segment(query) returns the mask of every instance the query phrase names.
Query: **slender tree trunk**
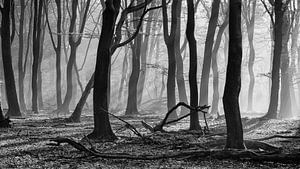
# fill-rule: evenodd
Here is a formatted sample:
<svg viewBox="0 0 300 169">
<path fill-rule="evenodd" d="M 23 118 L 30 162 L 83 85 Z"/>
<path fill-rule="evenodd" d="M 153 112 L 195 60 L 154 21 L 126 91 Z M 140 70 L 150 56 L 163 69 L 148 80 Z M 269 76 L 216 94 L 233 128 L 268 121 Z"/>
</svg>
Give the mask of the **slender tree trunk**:
<svg viewBox="0 0 300 169">
<path fill-rule="evenodd" d="M 219 73 L 218 69 L 217 56 L 220 45 L 222 38 L 222 36 L 228 24 L 228 14 L 227 14 L 225 19 L 218 31 L 218 32 L 214 46 L 212 53 L 212 63 L 213 81 L 213 98 L 212 102 L 211 115 L 216 116 L 218 117 L 219 115 L 218 105 L 219 105 L 219 84 Z"/>
<path fill-rule="evenodd" d="M 138 82 L 138 87 L 137 92 L 138 96 L 137 100 L 138 102 L 138 106 L 140 106 L 142 102 L 143 93 L 144 89 L 145 80 L 146 76 L 146 71 L 147 71 L 146 67 L 148 54 L 149 44 L 150 38 L 149 40 L 151 30 L 152 20 L 154 15 L 154 11 L 150 11 L 148 17 L 148 21 L 145 28 L 145 36 L 143 37 L 144 39 L 141 46 L 141 69 Z M 151 2 L 151 7 L 154 7 L 156 3 L 155 0 Z"/>
<path fill-rule="evenodd" d="M 274 51 L 272 67 L 272 76 L 271 81 L 272 79 L 271 90 L 270 103 L 268 108 L 268 112 L 267 113 L 263 118 L 277 118 L 278 99 L 279 87 L 279 73 L 281 60 L 282 40 L 282 28 L 283 20 L 282 1 L 280 0 L 276 0 L 275 3 L 275 17 L 274 36 Z"/>
<path fill-rule="evenodd" d="M 132 52 L 132 69 L 131 74 L 129 79 L 128 94 L 127 104 L 126 108 L 125 115 L 133 115 L 138 113 L 137 105 L 138 103 L 137 97 L 138 95 L 138 83 L 140 72 L 140 64 L 141 50 L 142 36 L 139 32 L 137 36 L 134 40 L 134 42 L 131 46 Z M 137 12 L 133 12 L 133 18 L 139 18 L 141 15 L 140 11 L 135 11 Z M 134 28 L 137 29 L 138 23 L 134 22 L 133 25 Z"/>
<path fill-rule="evenodd" d="M 195 20 L 194 5 L 193 1 L 187 0 L 188 12 L 188 17 L 187 21 L 186 34 L 187 40 L 189 44 L 190 54 L 190 62 L 189 75 L 190 95 L 190 104 L 193 108 L 198 106 L 198 98 L 197 77 L 197 47 L 196 40 L 194 35 L 195 29 Z M 190 130 L 201 130 L 201 127 L 199 123 L 199 120 L 197 112 L 191 110 L 190 121 Z"/>
<path fill-rule="evenodd" d="M 21 112 L 26 110 L 26 107 L 24 95 L 24 85 L 25 71 L 23 67 L 24 55 L 24 35 L 23 37 L 24 32 L 24 28 L 25 10 L 26 6 L 25 5 L 25 1 L 20 0 L 20 14 L 19 33 L 19 41 L 18 66 L 18 80 L 19 96 L 19 100 Z"/>
<path fill-rule="evenodd" d="M 242 51 L 242 44 L 241 21 L 241 0 L 230 0 L 229 5 L 229 46 L 228 61 L 226 75 L 226 80 L 223 98 L 223 102 L 227 129 L 227 135 L 226 148 L 245 149 L 243 137 L 243 130 L 240 113 L 239 102 L 239 96 L 241 85 L 241 73 Z"/>
<path fill-rule="evenodd" d="M 55 0 L 55 1 L 57 8 L 57 34 L 58 32 L 57 39 L 57 45 L 55 50 L 56 54 L 56 98 L 57 108 L 61 106 L 62 105 L 61 83 L 61 45 L 62 41 L 61 37 L 62 29 L 61 31 L 62 21 L 62 17 L 61 4 L 61 0 Z"/>
<path fill-rule="evenodd" d="M 95 71 L 94 86 L 94 95 L 93 99 L 94 107 L 94 129 L 92 133 L 87 136 L 90 138 L 114 139 L 116 138 L 112 130 L 110 125 L 108 113 L 105 111 L 108 111 L 108 87 L 110 59 L 111 55 L 110 50 L 114 33 L 114 28 L 119 11 L 120 7 L 120 0 L 106 0 L 106 7 L 103 13 L 103 18 L 102 29 L 99 41 Z"/>
<path fill-rule="evenodd" d="M 219 11 L 220 4 L 220 0 L 214 0 L 212 4 L 211 19 L 210 17 L 205 44 L 204 57 L 202 69 L 201 79 L 200 86 L 200 97 L 199 104 L 200 106 L 207 105 L 208 105 L 208 91 L 209 79 L 211 64 L 211 60 L 212 50 L 214 42 L 215 31 L 217 26 Z"/>
<path fill-rule="evenodd" d="M 167 47 L 168 57 L 168 68 L 167 89 L 167 104 L 168 110 L 169 110 L 176 105 L 175 88 L 175 78 L 176 68 L 175 47 L 175 39 L 176 29 L 178 25 L 177 20 L 178 14 L 179 16 L 178 10 L 179 12 L 178 6 L 179 8 L 179 0 L 174 0 L 172 3 L 172 9 L 171 13 L 172 17 L 171 22 L 171 27 L 170 34 L 169 36 L 168 27 L 168 22 L 167 9 L 166 0 L 162 0 L 163 16 L 163 17 L 164 39 Z M 177 119 L 177 114 L 175 110 L 169 117 L 169 119 Z"/>
<path fill-rule="evenodd" d="M 187 95 L 186 96 L 185 80 L 183 74 L 183 61 L 180 50 L 180 44 L 181 18 L 181 11 L 182 1 L 179 1 L 178 4 L 179 7 L 178 8 L 177 22 L 178 26 L 176 28 L 175 39 L 174 37 L 175 41 L 174 47 L 175 49 L 176 69 L 176 79 L 179 96 L 179 100 L 180 102 L 184 102 L 188 104 Z M 181 107 L 181 110 L 180 115 L 185 115 L 188 113 L 188 109 L 184 107 Z"/>
<path fill-rule="evenodd" d="M 290 34 L 289 28 L 290 26 L 288 13 L 286 10 L 283 15 L 283 20 L 282 31 L 283 29 L 282 35 L 282 39 L 281 64 L 281 86 L 280 99 L 280 103 L 279 118 L 288 118 L 286 119 L 293 118 L 293 116 L 291 110 L 291 100 L 289 83 L 290 79 L 289 68 L 289 55 L 288 50 L 289 32 Z"/>
<path fill-rule="evenodd" d="M 246 22 L 247 31 L 248 35 L 248 40 L 250 49 L 248 65 L 249 79 L 250 79 L 248 91 L 248 102 L 247 109 L 248 111 L 252 111 L 253 107 L 253 94 L 254 90 L 255 78 L 253 68 L 254 63 L 255 59 L 255 52 L 253 39 L 254 35 L 255 18 L 256 2 L 255 0 L 252 0 L 252 6 L 250 5 L 251 3 L 246 1 L 249 5 L 247 5 L 244 9 L 244 14 Z"/>
<path fill-rule="evenodd" d="M 72 122 L 80 122 L 80 119 L 83 107 L 84 107 L 84 103 L 85 104 L 90 92 L 93 87 L 94 83 L 94 73 L 88 82 L 85 88 L 79 101 L 76 106 L 74 111 L 71 116 L 70 116 L 68 120 Z"/>
<path fill-rule="evenodd" d="M 123 103 L 124 99 L 123 98 L 123 90 L 124 86 L 123 88 L 126 79 L 128 68 L 128 60 L 127 62 L 128 58 L 127 60 L 128 51 L 128 47 L 126 45 L 125 50 L 125 55 L 123 60 L 122 69 L 122 73 L 121 77 L 120 86 L 118 92 L 118 104 L 117 109 L 119 109 Z"/>
<path fill-rule="evenodd" d="M 70 54 L 69 59 L 67 65 L 67 89 L 65 97 L 62 106 L 56 111 L 59 112 L 69 112 L 69 108 L 72 97 L 73 92 L 74 88 L 72 78 L 73 80 L 73 71 L 76 59 L 76 57 L 77 49 L 81 42 L 82 38 L 82 36 L 78 36 L 71 34 L 75 32 L 76 23 L 77 15 L 78 0 L 73 0 L 72 3 L 72 11 L 70 25 L 69 30 L 69 34 Z M 88 0 L 84 3 L 86 3 L 84 12 L 82 17 L 82 21 L 80 25 L 79 32 L 80 35 L 83 32 L 85 24 L 87 19 L 87 15 L 90 3 L 90 0 Z"/>
<path fill-rule="evenodd" d="M 38 113 L 38 72 L 39 62 L 40 50 L 41 28 L 42 11 L 43 5 L 43 1 L 41 1 L 35 0 L 34 3 L 34 18 L 33 37 L 33 55 L 32 74 L 32 110 L 34 113 Z"/>
</svg>

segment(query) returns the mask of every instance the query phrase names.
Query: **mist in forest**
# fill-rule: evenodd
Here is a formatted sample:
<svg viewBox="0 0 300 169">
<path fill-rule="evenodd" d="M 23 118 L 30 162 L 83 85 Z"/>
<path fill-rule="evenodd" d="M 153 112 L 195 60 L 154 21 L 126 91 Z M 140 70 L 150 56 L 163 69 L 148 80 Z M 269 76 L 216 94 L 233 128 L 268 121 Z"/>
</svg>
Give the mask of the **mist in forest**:
<svg viewBox="0 0 300 169">
<path fill-rule="evenodd" d="M 260 116 L 266 113 L 268 109 L 271 86 L 270 74 L 272 66 L 272 25 L 270 17 L 261 3 L 256 4 L 254 25 L 247 25 L 245 17 L 249 17 L 243 11 L 242 16 L 243 56 L 242 65 L 240 103 L 241 114 L 247 116 Z M 151 16 L 147 16 L 139 33 L 148 35 L 141 38 L 148 41 L 141 45 L 140 57 L 145 57 L 140 66 L 140 77 L 143 76 L 143 82 L 138 82 L 138 108 L 140 112 L 147 111 L 164 113 L 167 109 L 166 103 L 167 96 L 166 89 L 167 81 L 168 59 L 167 49 L 164 41 L 162 21 L 162 13 L 159 9 L 152 12 Z M 85 87 L 94 72 L 99 37 L 101 32 L 102 15 L 103 7 L 98 3 L 93 1 L 90 6 L 83 32 L 79 31 L 85 7 L 79 4 L 81 19 L 76 19 L 74 38 L 83 37 L 76 50 L 75 66 L 72 72 L 72 82 L 73 86 L 72 97 L 69 108 L 70 111 L 74 110 L 76 105 L 81 97 Z M 52 39 L 56 43 L 57 28 L 56 27 L 57 15 L 55 3 L 51 1 L 47 5 L 47 14 L 42 14 L 42 24 L 41 59 L 38 73 L 41 85 L 38 97 L 40 109 L 56 109 L 56 72 L 55 67 L 56 59 Z M 127 102 L 129 80 L 132 68 L 133 42 L 117 49 L 111 57 L 110 103 L 109 108 L 112 112 L 125 111 Z M 24 9 L 23 42 L 23 47 L 24 91 L 25 105 L 28 111 L 32 106 L 31 99 L 32 95 L 31 88 L 31 82 L 32 72 L 31 68 L 33 51 L 30 37 L 32 29 L 32 16 L 30 12 L 32 4 L 28 0 Z M 201 1 L 198 5 L 195 15 L 197 50 L 198 67 L 197 72 L 198 90 L 200 85 L 206 39 L 211 9 L 211 3 L 207 1 Z M 64 9 L 61 33 L 62 37 L 61 58 L 61 96 L 63 100 L 67 90 L 67 65 L 71 50 L 68 33 L 70 25 L 70 16 Z M 222 98 L 225 80 L 228 50 L 228 25 L 222 36 L 220 46 L 216 56 L 219 76 L 219 96 L 218 113 L 223 114 Z M 295 72 L 290 80 L 292 109 L 295 118 L 299 109 L 299 88 L 297 67 L 299 67 L 299 50 L 292 56 L 292 37 L 288 42 L 288 50 L 290 61 L 290 71 Z M 189 56 L 188 45 L 184 46 L 187 15 L 185 2 L 183 2 L 180 18 L 180 41 L 176 42 L 183 48 L 181 52 L 183 67 L 182 73 L 184 80 L 186 97 L 189 98 L 188 72 L 189 68 Z M 19 20 L 22 7 L 17 1 L 15 5 L 16 27 L 16 34 L 12 43 L 12 63 L 15 76 L 16 86 L 19 86 L 18 62 L 20 36 L 19 31 L 20 24 Z M 249 85 L 250 81 L 249 68 L 250 47 L 248 36 L 249 27 L 254 27 L 253 42 L 255 57 L 253 64 L 253 76 L 255 80 L 253 90 L 253 102 L 251 107 L 248 106 Z M 228 2 L 222 1 L 215 35 L 215 41 L 219 29 L 226 16 Z M 3 69 L 1 63 L 1 98 L 2 108 L 7 109 Z M 208 98 L 208 105 L 212 105 L 213 95 L 213 74 L 211 69 L 209 77 Z M 90 93 L 83 110 L 92 110 L 92 95 Z M 128 16 L 127 30 L 132 33 L 135 26 L 131 21 L 133 16 Z M 176 102 L 180 101 L 176 83 Z M 67 1 L 61 5 L 65 9 L 67 5 L 71 8 Z M 122 36 L 127 36 L 125 27 L 122 31 Z M 291 27 L 295 27 L 297 20 L 294 20 Z M 243 5 L 243 10 L 251 10 Z M 19 87 L 17 87 L 17 93 L 19 94 Z"/>
</svg>

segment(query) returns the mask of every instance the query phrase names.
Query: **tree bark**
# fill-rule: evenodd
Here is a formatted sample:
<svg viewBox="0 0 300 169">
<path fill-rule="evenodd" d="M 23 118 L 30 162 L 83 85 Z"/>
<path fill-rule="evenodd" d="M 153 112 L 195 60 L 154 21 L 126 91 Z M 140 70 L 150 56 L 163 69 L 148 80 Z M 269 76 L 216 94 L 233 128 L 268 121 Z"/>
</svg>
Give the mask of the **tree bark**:
<svg viewBox="0 0 300 169">
<path fill-rule="evenodd" d="M 210 112 L 212 116 L 219 116 L 219 112 L 218 107 L 220 98 L 219 100 L 219 73 L 218 69 L 217 56 L 220 45 L 221 44 L 222 36 L 225 30 L 228 25 L 228 15 L 227 13 L 223 23 L 222 24 L 219 29 L 213 49 L 212 54 L 212 63 L 213 81 L 213 97 L 211 109 L 211 112 Z"/>
<path fill-rule="evenodd" d="M 246 22 L 247 31 L 248 35 L 249 49 L 250 47 L 248 66 L 249 78 L 250 80 L 248 90 L 248 102 L 247 109 L 248 111 L 252 111 L 253 107 L 253 94 L 254 90 L 255 78 L 253 68 L 254 63 L 255 59 L 255 52 L 253 40 L 254 35 L 255 17 L 256 4 L 256 0 L 252 0 L 252 6 L 251 7 L 251 3 L 247 1 L 244 2 L 244 11 L 243 9 L 244 18 Z"/>
<path fill-rule="evenodd" d="M 194 5 L 193 1 L 187 0 L 188 11 L 188 15 L 186 31 L 187 40 L 189 44 L 190 54 L 190 62 L 189 75 L 190 95 L 190 103 L 191 107 L 197 107 L 198 105 L 198 98 L 197 77 L 197 47 L 196 40 L 194 35 L 195 29 L 195 20 Z M 190 114 L 190 130 L 201 130 L 201 127 L 199 123 L 199 118 L 197 112 L 191 109 Z"/>
<path fill-rule="evenodd" d="M 179 1 L 178 4 L 179 8 L 178 6 L 177 25 L 178 25 L 176 28 L 175 39 L 174 37 L 175 42 L 174 46 L 175 50 L 176 68 L 176 78 L 177 86 L 179 97 L 179 101 L 182 102 L 189 104 L 188 103 L 186 92 L 185 81 L 183 74 L 183 61 L 180 50 L 180 43 L 181 25 L 181 13 L 182 1 Z M 188 109 L 184 107 L 181 107 L 181 110 L 180 115 L 184 115 L 188 114 Z"/>
<path fill-rule="evenodd" d="M 208 91 L 209 79 L 211 64 L 211 60 L 212 50 L 214 42 L 215 31 L 217 26 L 219 11 L 220 4 L 220 0 L 214 0 L 212 4 L 211 10 L 211 16 L 209 22 L 205 44 L 204 57 L 202 69 L 201 79 L 200 86 L 200 96 L 199 105 L 201 106 L 208 105 Z"/>
<path fill-rule="evenodd" d="M 11 45 L 11 37 L 10 28 L 11 24 L 10 19 L 10 12 L 12 5 L 10 0 L 6 0 L 3 2 L 3 6 L 1 9 L 2 18 L 1 23 L 1 37 L 2 57 L 3 65 L 5 82 L 6 92 L 7 101 L 8 105 L 8 109 L 7 116 L 21 116 L 16 89 L 14 75 L 13 67 L 12 66 Z"/>
<path fill-rule="evenodd" d="M 131 46 L 132 52 L 132 69 L 131 74 L 129 79 L 128 92 L 127 106 L 126 107 L 125 115 L 133 115 L 138 113 L 137 105 L 138 103 L 137 97 L 138 95 L 138 83 L 140 72 L 140 63 L 142 39 L 142 34 L 138 33 L 138 34 L 134 40 L 132 41 L 134 41 Z M 134 12 L 133 13 L 133 18 L 135 19 L 140 17 L 141 15 L 141 11 L 136 11 Z M 134 29 L 137 29 L 138 24 L 137 22 L 133 22 L 133 25 Z"/>
<path fill-rule="evenodd" d="M 168 68 L 167 89 L 167 104 L 168 110 L 175 106 L 176 102 L 175 91 L 175 78 L 176 68 L 175 47 L 175 39 L 176 29 L 178 25 L 177 20 L 178 14 L 179 16 L 178 9 L 179 5 L 179 0 L 175 0 L 172 2 L 171 21 L 171 27 L 170 34 L 169 36 L 168 27 L 168 22 L 167 9 L 166 0 L 162 0 L 163 18 L 164 39 L 167 47 L 168 57 Z M 177 114 L 175 110 L 170 116 L 169 119 L 177 119 Z"/>
<path fill-rule="evenodd" d="M 240 113 L 239 102 L 239 96 L 241 85 L 241 73 L 242 51 L 242 44 L 241 21 L 241 0 L 230 0 L 229 5 L 229 45 L 228 62 L 227 66 L 225 88 L 224 90 L 223 101 L 227 130 L 227 139 L 225 148 L 245 149 L 243 137 L 243 131 Z"/>
<path fill-rule="evenodd" d="M 278 99 L 279 87 L 279 73 L 281 60 L 282 42 L 282 31 L 283 17 L 283 13 L 282 8 L 283 4 L 281 0 L 276 0 L 275 3 L 275 17 L 274 36 L 274 51 L 272 67 L 272 74 L 271 81 L 272 79 L 271 90 L 270 103 L 268 108 L 268 112 L 267 113 L 263 118 L 277 118 Z"/>
<path fill-rule="evenodd" d="M 39 109 L 38 108 L 38 72 L 39 62 L 40 50 L 41 28 L 42 11 L 43 5 L 43 1 L 41 1 L 35 0 L 34 3 L 34 18 L 33 37 L 33 54 L 32 73 L 32 110 L 34 113 L 38 113 Z"/>
<path fill-rule="evenodd" d="M 289 39 L 289 33 L 290 33 L 289 29 L 290 25 L 287 11 L 285 11 L 283 15 L 283 20 L 282 31 L 283 29 L 282 36 L 282 44 L 281 59 L 281 63 L 280 67 L 281 71 L 281 84 L 280 101 L 279 118 L 289 119 L 294 117 L 291 111 L 291 103 L 290 86 L 289 88 L 290 83 L 289 62 L 288 43 Z"/>
<path fill-rule="evenodd" d="M 120 0 L 106 0 L 106 7 L 103 12 L 102 27 L 97 53 L 97 57 L 95 70 L 94 85 L 94 95 L 93 99 L 94 109 L 94 128 L 93 132 L 88 135 L 89 138 L 114 139 L 116 138 L 112 130 L 110 125 L 108 113 L 105 111 L 108 111 L 108 95 L 109 95 L 108 91 L 109 70 L 111 53 L 111 49 L 112 41 L 114 33 L 114 28 L 119 11 L 120 7 Z"/>
</svg>

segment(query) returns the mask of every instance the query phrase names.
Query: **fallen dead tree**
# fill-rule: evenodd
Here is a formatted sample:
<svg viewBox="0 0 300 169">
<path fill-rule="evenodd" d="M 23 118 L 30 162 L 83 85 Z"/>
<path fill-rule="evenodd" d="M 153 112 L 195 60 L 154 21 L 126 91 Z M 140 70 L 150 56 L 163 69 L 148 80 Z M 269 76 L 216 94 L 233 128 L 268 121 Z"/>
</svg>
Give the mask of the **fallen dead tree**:
<svg viewBox="0 0 300 169">
<path fill-rule="evenodd" d="M 202 150 L 184 151 L 179 151 L 157 155 L 143 154 L 136 155 L 124 153 L 102 153 L 92 147 L 90 149 L 86 147 L 82 144 L 68 138 L 63 138 L 59 137 L 61 138 L 56 138 L 49 140 L 56 143 L 48 143 L 48 145 L 57 146 L 63 143 L 67 143 L 76 149 L 80 151 L 88 154 L 88 155 L 102 158 L 115 159 L 120 159 L 143 160 L 156 160 L 172 158 L 186 159 L 197 158 L 205 158 L 207 157 L 219 159 L 235 159 L 242 160 L 263 161 L 267 161 L 289 163 L 299 163 L 300 153 L 279 153 L 275 151 L 265 151 L 246 149 L 248 150 L 238 150 L 232 149 L 228 150 L 220 149 Z"/>
<path fill-rule="evenodd" d="M 168 118 L 172 112 L 181 106 L 185 107 L 191 110 L 195 110 L 194 111 L 203 113 L 206 127 L 206 129 L 208 133 L 209 129 L 206 117 L 205 116 L 205 115 L 207 112 L 203 110 L 210 108 L 208 107 L 211 107 L 206 105 L 202 106 L 193 107 L 183 102 L 179 102 L 179 103 L 169 110 L 166 114 L 163 120 L 154 127 L 153 127 L 145 122 L 143 121 L 141 121 L 141 122 L 144 127 L 152 132 L 161 131 L 163 131 L 163 127 L 166 125 L 177 122 L 191 115 L 190 114 L 190 113 L 187 114 L 174 120 L 168 121 L 167 122 Z"/>
</svg>

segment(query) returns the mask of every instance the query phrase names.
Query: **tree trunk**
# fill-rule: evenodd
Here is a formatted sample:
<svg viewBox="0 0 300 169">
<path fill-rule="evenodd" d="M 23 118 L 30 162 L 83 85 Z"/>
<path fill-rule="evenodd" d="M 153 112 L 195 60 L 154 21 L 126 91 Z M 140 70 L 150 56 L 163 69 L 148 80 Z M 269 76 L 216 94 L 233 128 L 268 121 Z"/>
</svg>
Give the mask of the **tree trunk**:
<svg viewBox="0 0 300 169">
<path fill-rule="evenodd" d="M 138 99 L 137 101 L 138 92 L 137 94 L 138 88 L 138 83 L 140 71 L 140 66 L 141 48 L 142 38 L 142 34 L 138 33 L 137 37 L 134 40 L 133 44 L 131 45 L 132 53 L 132 69 L 131 74 L 129 79 L 128 94 L 127 104 L 126 108 L 125 115 L 133 115 L 138 113 L 137 104 Z M 133 18 L 139 18 L 141 15 L 141 11 L 137 11 L 133 12 Z M 133 26 L 136 30 L 138 25 L 138 23 L 134 21 Z"/>
<path fill-rule="evenodd" d="M 116 138 L 112 130 L 110 125 L 108 113 L 105 111 L 108 111 L 108 87 L 110 59 L 111 55 L 110 50 L 114 33 L 114 28 L 119 11 L 120 7 L 120 0 L 106 0 L 106 7 L 103 12 L 102 27 L 97 53 L 97 57 L 95 70 L 94 87 L 94 95 L 93 99 L 94 109 L 94 129 L 92 133 L 87 136 L 90 138 L 113 139 Z"/>
<path fill-rule="evenodd" d="M 144 89 L 145 80 L 146 76 L 146 68 L 148 53 L 148 45 L 150 40 L 149 39 L 151 30 L 152 20 L 154 15 L 154 11 L 150 11 L 148 16 L 148 20 L 145 29 L 145 34 L 144 39 L 141 46 L 141 69 L 138 82 L 137 89 L 138 99 L 137 97 L 138 105 L 139 106 L 140 106 L 142 102 L 143 93 Z M 151 7 L 154 7 L 156 3 L 157 2 L 153 1 L 151 3 Z"/>
<path fill-rule="evenodd" d="M 168 22 L 167 9 L 166 0 L 162 0 L 163 16 L 163 21 L 164 37 L 165 43 L 167 47 L 168 57 L 168 68 L 167 89 L 167 106 L 169 111 L 172 108 L 176 105 L 175 88 L 175 78 L 176 68 L 175 47 L 175 38 L 176 30 L 178 25 L 177 21 L 177 17 L 179 17 L 179 12 L 178 14 L 179 8 L 179 0 L 175 0 L 172 2 L 171 21 L 171 27 L 170 34 L 169 36 L 168 29 Z M 169 120 L 173 119 L 177 119 L 177 114 L 175 110 L 169 117 Z"/>
<path fill-rule="evenodd" d="M 21 116 L 17 95 L 15 83 L 13 67 L 12 66 L 11 46 L 10 25 L 10 16 L 11 2 L 10 0 L 6 0 L 3 2 L 3 6 L 1 9 L 2 18 L 1 23 L 1 37 L 2 57 L 4 72 L 6 91 L 7 101 L 8 105 L 8 109 L 7 116 Z"/>
<path fill-rule="evenodd" d="M 224 90 L 223 101 L 227 130 L 227 135 L 226 148 L 231 149 L 229 148 L 240 149 L 245 149 L 243 138 L 243 131 L 240 113 L 239 102 L 239 96 L 241 85 L 241 73 L 242 51 L 242 44 L 241 21 L 241 0 L 230 0 L 229 5 L 229 45 L 228 62 L 227 66 L 225 88 Z"/>
<path fill-rule="evenodd" d="M 201 79 L 200 86 L 200 97 L 199 104 L 200 106 L 207 105 L 208 105 L 208 91 L 209 79 L 211 64 L 211 60 L 212 50 L 214 42 L 215 31 L 217 26 L 219 11 L 220 4 L 220 0 L 214 0 L 212 4 L 211 18 L 210 17 L 205 44 L 204 57 L 202 69 Z"/>
<path fill-rule="evenodd" d="M 61 106 L 62 105 L 61 92 L 61 43 L 62 43 L 61 39 L 61 35 L 62 17 L 61 4 L 61 0 L 55 0 L 55 1 L 57 8 L 57 44 L 55 51 L 56 53 L 56 96 L 57 108 Z"/>
<path fill-rule="evenodd" d="M 179 96 L 179 101 L 182 102 L 187 103 L 188 105 L 187 94 L 186 96 L 185 80 L 183 74 L 183 61 L 180 50 L 180 44 L 181 18 L 181 11 L 182 1 L 179 1 L 178 4 L 179 8 L 178 6 L 177 24 L 175 36 L 175 42 L 174 46 L 175 50 L 176 68 L 176 75 L 177 85 Z M 184 107 L 181 107 L 181 110 L 180 115 L 184 115 L 188 114 L 188 109 Z"/>
<path fill-rule="evenodd" d="M 270 103 L 268 108 L 268 112 L 267 113 L 263 118 L 277 118 L 278 99 L 279 87 L 279 73 L 281 60 L 282 40 L 282 32 L 283 16 L 282 5 L 282 1 L 276 0 L 275 3 L 275 17 L 274 36 L 274 53 L 272 67 L 272 76 L 271 81 L 272 79 L 271 90 Z"/>
<path fill-rule="evenodd" d="M 23 33 L 24 35 L 24 28 L 25 10 L 26 6 L 25 5 L 25 1 L 20 1 L 20 14 L 19 33 L 19 41 L 18 66 L 18 80 L 19 96 L 19 100 L 21 112 L 26 110 L 26 107 L 24 95 L 24 84 L 25 72 L 23 64 L 24 59 L 23 55 L 24 49 L 24 38 Z"/>
<path fill-rule="evenodd" d="M 40 49 L 41 30 L 42 11 L 43 5 L 43 1 L 41 1 L 35 0 L 34 3 L 34 18 L 33 37 L 33 55 L 32 74 L 32 110 L 34 113 L 38 113 L 38 75 L 39 59 L 40 53 L 41 47 Z"/>
<path fill-rule="evenodd" d="M 293 116 L 291 110 L 291 100 L 289 83 L 290 79 L 289 68 L 289 56 L 288 49 L 289 33 L 290 33 L 289 29 L 290 25 L 287 11 L 284 12 L 282 30 L 284 30 L 282 33 L 282 48 L 281 55 L 282 59 L 281 60 L 281 86 L 280 99 L 280 103 L 279 118 L 290 119 L 288 118 L 293 118 Z"/>
<path fill-rule="evenodd" d="M 222 36 L 228 24 L 228 14 L 226 14 L 226 17 L 223 22 L 218 31 L 218 32 L 214 46 L 212 53 L 212 63 L 213 81 L 213 97 L 211 111 L 211 115 L 214 116 L 219 116 L 219 112 L 218 108 L 219 102 L 219 73 L 218 69 L 217 56 L 220 45 L 222 38 Z"/>
<path fill-rule="evenodd" d="M 90 92 L 94 85 L 94 73 L 88 82 L 86 86 L 78 103 L 77 104 L 75 109 L 71 116 L 70 116 L 68 120 L 72 122 L 80 122 L 80 119 L 83 107 L 84 107 L 84 103 L 85 104 Z"/>
<path fill-rule="evenodd" d="M 197 77 L 197 46 L 194 34 L 195 28 L 195 20 L 194 5 L 193 1 L 187 0 L 188 12 L 188 17 L 187 21 L 186 34 L 187 40 L 189 44 L 190 54 L 190 62 L 189 75 L 190 95 L 190 104 L 193 108 L 198 106 L 198 98 Z M 198 112 L 191 110 L 190 121 L 190 130 L 201 130 L 201 127 L 199 123 Z"/>
<path fill-rule="evenodd" d="M 251 3 L 246 1 L 249 5 L 247 5 L 244 9 L 244 14 L 246 22 L 247 31 L 248 35 L 248 40 L 250 49 L 248 65 L 249 79 L 250 79 L 248 91 L 248 102 L 247 109 L 248 111 L 252 111 L 253 107 L 253 93 L 254 89 L 255 79 L 253 68 L 254 63 L 255 59 L 255 52 L 253 40 L 254 32 L 255 21 L 255 17 L 256 1 L 254 0 L 252 0 L 252 6 L 251 8 Z"/>
<path fill-rule="evenodd" d="M 69 29 L 69 38 L 70 50 L 70 54 L 69 59 L 67 65 L 67 89 L 65 97 L 63 103 L 56 112 L 64 112 L 68 113 L 69 112 L 69 108 L 74 88 L 72 79 L 73 71 L 76 59 L 76 55 L 77 49 L 81 42 L 82 38 L 82 36 L 78 36 L 71 34 L 76 32 L 75 31 L 77 15 L 78 0 L 73 0 L 72 3 L 72 11 Z M 85 10 L 83 16 L 82 21 L 80 25 L 79 34 L 82 34 L 86 21 L 88 11 L 90 3 L 90 0 L 86 0 Z"/>
</svg>

